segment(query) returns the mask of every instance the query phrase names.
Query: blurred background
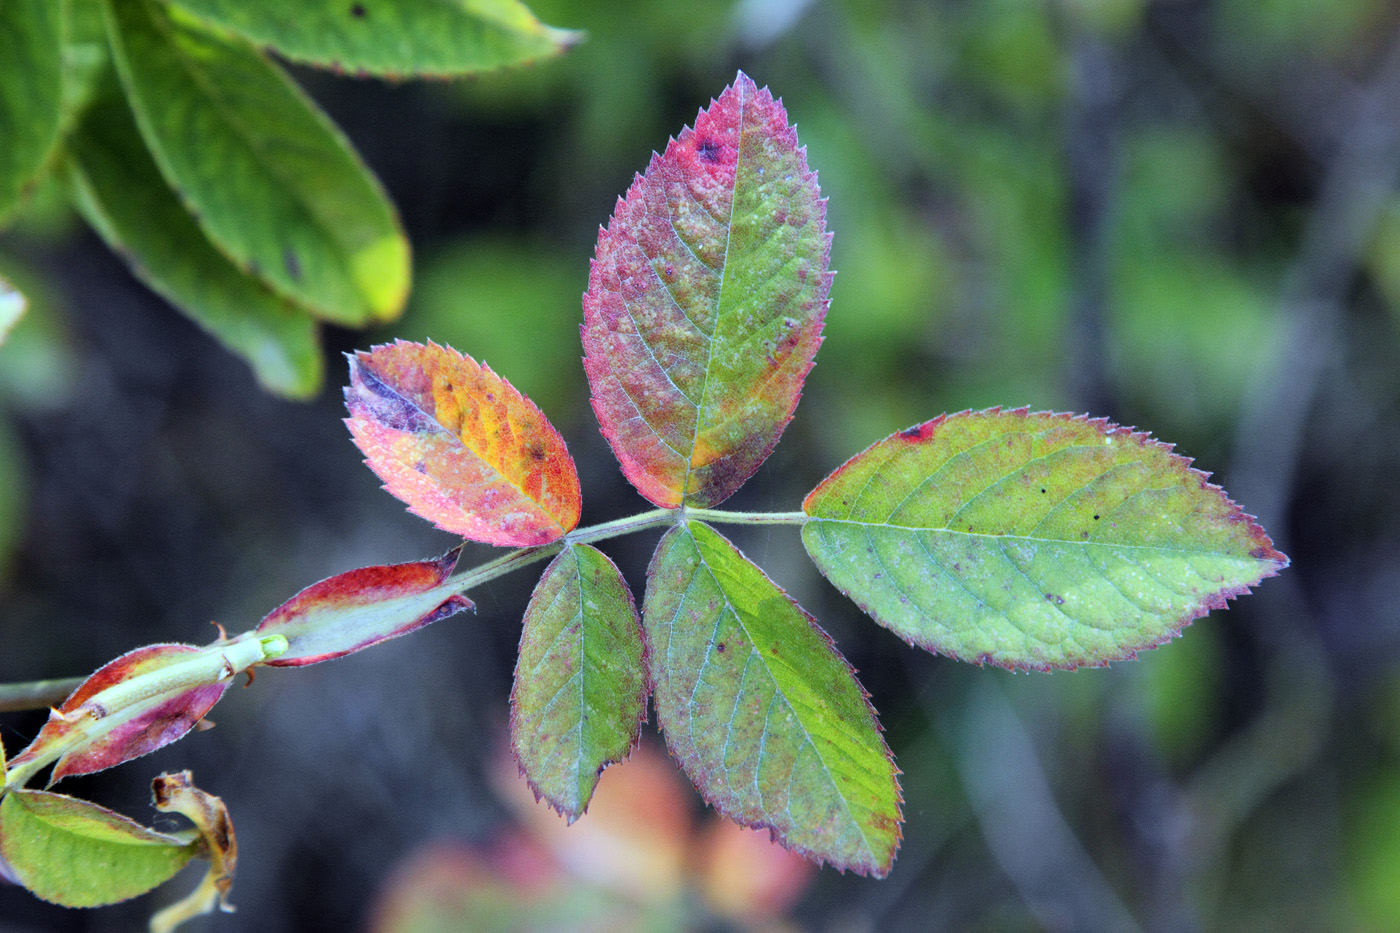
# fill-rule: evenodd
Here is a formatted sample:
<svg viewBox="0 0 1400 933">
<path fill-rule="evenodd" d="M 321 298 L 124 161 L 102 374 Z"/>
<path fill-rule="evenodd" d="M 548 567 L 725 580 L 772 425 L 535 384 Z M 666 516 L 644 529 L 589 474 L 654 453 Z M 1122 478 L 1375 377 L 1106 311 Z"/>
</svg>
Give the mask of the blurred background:
<svg viewBox="0 0 1400 933">
<path fill-rule="evenodd" d="M 150 822 L 149 779 L 184 767 L 231 808 L 243 854 L 230 914 L 189 929 L 278 931 L 512 929 L 1092 930 L 1400 929 L 1400 263 L 1400 5 L 1388 0 L 736 0 L 534 1 L 546 23 L 588 30 L 588 41 L 558 60 L 469 82 L 386 84 L 297 71 L 389 188 L 416 247 L 416 290 L 404 319 L 377 332 L 325 331 L 331 383 L 311 404 L 262 394 L 244 366 L 149 292 L 46 190 L 0 242 L 0 268 L 33 306 L 0 352 L 0 682 L 79 675 L 142 643 L 212 639 L 211 619 L 239 632 L 305 585 L 351 567 L 435 556 L 454 544 L 380 491 L 341 424 L 342 352 L 399 337 L 448 343 L 485 361 L 537 401 L 563 433 L 581 470 L 587 525 L 646 507 L 622 478 L 589 410 L 577 331 L 596 231 L 648 158 L 743 70 L 783 99 L 829 201 L 836 278 L 823 348 L 783 444 L 727 508 L 790 511 L 822 476 L 877 438 L 942 412 L 1002 405 L 1093 412 L 1173 442 L 1262 521 L 1294 566 L 1250 597 L 1191 626 L 1179 642 L 1106 670 L 1022 676 L 926 656 L 869 621 L 814 572 L 792 528 L 725 531 L 826 626 L 871 693 L 904 776 L 905 840 L 891 876 L 879 881 L 804 867 L 715 825 L 648 727 L 640 759 L 603 776 L 613 802 L 570 830 L 524 794 L 505 750 L 508 699 L 529 570 L 472 593 L 480 609 L 335 664 L 265 673 L 212 712 L 219 727 L 66 789 Z M 125 906 L 69 912 L 0 885 L 2 931 L 129 930 L 194 884 L 192 874 Z M 639 595 L 654 534 L 608 542 Z M 5 714 L 0 733 L 12 754 L 38 729 L 42 714 Z"/>
</svg>

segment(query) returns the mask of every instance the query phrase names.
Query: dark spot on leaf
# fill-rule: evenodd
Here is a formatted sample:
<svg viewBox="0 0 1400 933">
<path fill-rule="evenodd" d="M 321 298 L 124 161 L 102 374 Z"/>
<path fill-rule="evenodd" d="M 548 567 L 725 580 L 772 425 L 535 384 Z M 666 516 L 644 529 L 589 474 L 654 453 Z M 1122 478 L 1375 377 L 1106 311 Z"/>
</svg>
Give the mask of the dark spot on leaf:
<svg viewBox="0 0 1400 933">
<path fill-rule="evenodd" d="M 302 271 L 299 260 L 295 252 L 290 249 L 284 250 L 283 262 L 289 276 L 295 281 L 301 281 Z"/>
<path fill-rule="evenodd" d="M 1047 493 L 1047 489 L 1043 487 L 1040 490 L 1041 494 L 1045 494 Z"/>
<path fill-rule="evenodd" d="M 426 473 L 426 466 L 425 462 L 420 460 L 414 463 L 414 468 L 417 472 L 422 473 Z"/>
<path fill-rule="evenodd" d="M 675 272 L 673 266 L 667 265 L 664 270 L 665 275 L 669 278 L 674 276 Z"/>
<path fill-rule="evenodd" d="M 1093 517 L 1094 520 L 1097 521 L 1101 518 L 1099 514 L 1094 514 Z"/>
<path fill-rule="evenodd" d="M 357 3 L 351 6 L 350 11 L 353 18 L 364 18 L 366 15 L 366 10 L 362 4 Z"/>
<path fill-rule="evenodd" d="M 528 454 L 533 461 L 538 462 L 545 460 L 547 456 L 547 451 L 542 443 L 537 440 L 531 443 L 528 449 Z"/>
<path fill-rule="evenodd" d="M 1065 601 L 1063 597 L 1056 594 L 1047 593 L 1043 595 L 1047 601 L 1053 602 L 1057 605 L 1063 605 Z"/>
<path fill-rule="evenodd" d="M 702 139 L 697 146 L 697 154 L 701 160 L 710 163 L 718 163 L 720 154 L 720 145 L 714 141 L 709 139 Z"/>
<path fill-rule="evenodd" d="M 721 653 L 725 652 L 725 647 L 724 643 L 720 642 L 716 644 L 716 650 Z"/>
</svg>

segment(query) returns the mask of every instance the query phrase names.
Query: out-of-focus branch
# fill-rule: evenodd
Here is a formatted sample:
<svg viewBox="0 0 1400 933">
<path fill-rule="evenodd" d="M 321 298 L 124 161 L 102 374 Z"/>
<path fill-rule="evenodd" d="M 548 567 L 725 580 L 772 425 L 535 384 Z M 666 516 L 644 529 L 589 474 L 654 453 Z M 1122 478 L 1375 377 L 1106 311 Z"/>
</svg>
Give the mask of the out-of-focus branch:
<svg viewBox="0 0 1400 933">
<path fill-rule="evenodd" d="M 990 851 L 1037 918 L 1045 928 L 1090 931 L 1131 931 L 1141 928 L 1072 831 L 1055 801 L 1031 738 L 999 686 L 988 676 L 971 696 L 965 720 L 961 725 L 956 758 L 964 787 L 975 810 Z"/>
<path fill-rule="evenodd" d="M 77 677 L 8 684 L 0 684 L 0 713 L 36 709 L 42 709 L 59 705 L 84 681 L 84 677 Z"/>
<path fill-rule="evenodd" d="M 1347 291 L 1378 221 L 1400 179 L 1400 33 L 1388 48 L 1374 78 L 1357 92 L 1336 150 L 1325 167 L 1321 188 L 1280 301 L 1281 349 L 1247 398 L 1240 420 L 1230 472 L 1230 489 L 1286 544 L 1286 517 L 1304 441 L 1304 427 L 1326 368 L 1333 357 Z"/>
<path fill-rule="evenodd" d="M 1088 31 L 1071 17 L 1063 17 L 1072 76 L 1070 97 L 1064 119 L 1066 173 L 1068 177 L 1068 236 L 1071 252 L 1071 295 L 1067 323 L 1068 388 L 1077 408 L 1092 412 L 1106 412 L 1114 409 L 1106 370 L 1107 348 L 1106 321 L 1110 264 L 1109 235 L 1118 186 L 1121 80 L 1115 49 L 1103 37 Z"/>
</svg>

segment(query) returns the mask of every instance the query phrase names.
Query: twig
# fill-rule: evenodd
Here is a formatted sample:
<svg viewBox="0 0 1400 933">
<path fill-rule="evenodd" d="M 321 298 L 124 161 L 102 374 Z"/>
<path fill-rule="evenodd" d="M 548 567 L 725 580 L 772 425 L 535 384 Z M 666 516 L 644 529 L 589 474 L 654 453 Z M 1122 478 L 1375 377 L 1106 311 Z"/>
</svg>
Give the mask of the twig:
<svg viewBox="0 0 1400 933">
<path fill-rule="evenodd" d="M 0 684 L 0 713 L 47 708 L 60 705 L 86 678 L 76 677 L 7 684 Z"/>
</svg>

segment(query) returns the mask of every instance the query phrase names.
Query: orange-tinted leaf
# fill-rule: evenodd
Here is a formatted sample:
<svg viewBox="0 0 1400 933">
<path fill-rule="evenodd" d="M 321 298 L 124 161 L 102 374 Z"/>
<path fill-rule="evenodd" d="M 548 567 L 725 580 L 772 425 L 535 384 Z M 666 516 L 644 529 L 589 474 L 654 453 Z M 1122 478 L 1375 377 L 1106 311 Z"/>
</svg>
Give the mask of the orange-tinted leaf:
<svg viewBox="0 0 1400 933">
<path fill-rule="evenodd" d="M 563 536 L 577 524 L 581 505 L 578 477 L 562 438 L 534 404 L 486 366 L 448 347 L 399 341 L 350 357 L 350 384 L 345 391 L 349 427 L 357 444 L 389 492 L 408 504 L 410 510 L 447 531 L 490 544 L 519 547 L 547 544 Z"/>
<path fill-rule="evenodd" d="M 402 564 L 366 567 L 339 574 L 309 586 L 267 615 L 257 627 L 258 634 L 286 636 L 289 646 L 285 653 L 267 663 L 273 666 L 301 666 L 342 657 L 474 607 L 472 602 L 445 583 L 459 557 L 460 547 L 437 559 Z"/>
<path fill-rule="evenodd" d="M 792 415 L 819 344 L 831 280 L 828 264 L 830 236 L 825 230 L 825 206 L 782 104 L 741 73 L 733 84 L 638 175 L 599 238 L 584 303 L 583 345 L 594 410 L 627 478 L 650 500 L 660 506 L 713 506 L 733 493 L 769 455 Z"/>
</svg>

